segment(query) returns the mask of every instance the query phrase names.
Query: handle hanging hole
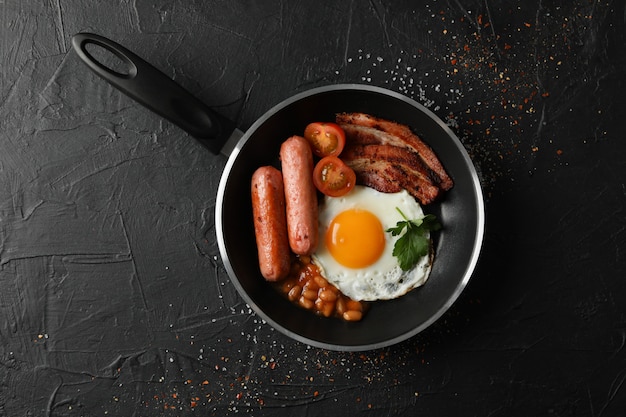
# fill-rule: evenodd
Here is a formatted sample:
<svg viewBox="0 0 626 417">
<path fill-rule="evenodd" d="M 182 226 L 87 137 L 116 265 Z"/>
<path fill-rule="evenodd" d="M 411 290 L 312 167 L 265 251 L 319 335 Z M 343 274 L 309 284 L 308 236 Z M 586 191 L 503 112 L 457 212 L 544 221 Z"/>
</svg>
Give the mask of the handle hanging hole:
<svg viewBox="0 0 626 417">
<path fill-rule="evenodd" d="M 116 76 L 124 78 L 131 78 L 135 76 L 137 72 L 137 69 L 133 62 L 117 50 L 110 49 L 105 45 L 93 40 L 90 40 L 84 43 L 84 52 L 100 67 Z"/>
</svg>

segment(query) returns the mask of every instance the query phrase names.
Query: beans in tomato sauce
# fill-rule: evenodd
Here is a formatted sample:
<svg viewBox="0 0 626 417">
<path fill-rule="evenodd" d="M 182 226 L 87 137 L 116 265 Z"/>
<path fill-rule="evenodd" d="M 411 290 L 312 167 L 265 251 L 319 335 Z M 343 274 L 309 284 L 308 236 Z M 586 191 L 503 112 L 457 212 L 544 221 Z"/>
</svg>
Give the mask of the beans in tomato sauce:
<svg viewBox="0 0 626 417">
<path fill-rule="evenodd" d="M 347 297 L 321 275 L 320 270 L 311 260 L 310 256 L 297 256 L 293 262 L 289 275 L 283 280 L 275 284 L 279 291 L 293 303 L 324 317 L 336 317 L 348 321 L 360 321 L 365 313 L 367 304 Z"/>
</svg>

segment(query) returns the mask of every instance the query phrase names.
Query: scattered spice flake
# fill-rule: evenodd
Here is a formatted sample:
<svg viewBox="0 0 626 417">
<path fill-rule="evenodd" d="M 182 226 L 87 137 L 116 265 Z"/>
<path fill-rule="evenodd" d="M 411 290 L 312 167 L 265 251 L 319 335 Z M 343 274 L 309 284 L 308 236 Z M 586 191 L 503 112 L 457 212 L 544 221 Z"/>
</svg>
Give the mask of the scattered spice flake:
<svg viewBox="0 0 626 417">
<path fill-rule="evenodd" d="M 560 155 L 559 156 L 563 154 L 563 153 L 562 149 L 557 149 L 556 153 L 558 154 L 556 155 Z"/>
</svg>

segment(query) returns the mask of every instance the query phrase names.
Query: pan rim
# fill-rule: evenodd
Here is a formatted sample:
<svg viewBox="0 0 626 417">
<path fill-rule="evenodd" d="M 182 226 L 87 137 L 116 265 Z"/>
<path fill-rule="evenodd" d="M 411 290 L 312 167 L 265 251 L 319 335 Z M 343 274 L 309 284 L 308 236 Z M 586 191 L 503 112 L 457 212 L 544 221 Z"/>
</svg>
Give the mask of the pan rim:
<svg viewBox="0 0 626 417">
<path fill-rule="evenodd" d="M 215 229 L 220 256 L 230 280 L 242 298 L 261 318 L 275 329 L 293 339 L 311 346 L 324 349 L 338 351 L 367 351 L 390 346 L 406 340 L 418 334 L 430 326 L 448 311 L 464 290 L 471 278 L 478 262 L 483 244 L 486 224 L 484 197 L 476 169 L 467 151 L 455 133 L 433 112 L 413 99 L 394 91 L 380 87 L 355 83 L 346 84 L 332 84 L 314 88 L 298 93 L 282 101 L 271 108 L 253 123 L 236 144 L 229 156 L 219 183 L 215 209 Z M 452 141 L 463 159 L 471 174 L 471 182 L 476 203 L 476 232 L 473 243 L 472 251 L 462 277 L 450 295 L 434 314 L 418 326 L 395 337 L 372 343 L 349 345 L 330 343 L 312 339 L 288 329 L 278 323 L 263 311 L 249 296 L 238 279 L 229 257 L 223 231 L 223 209 L 224 197 L 232 169 L 241 151 L 254 132 L 272 116 L 284 108 L 304 98 L 322 93 L 341 90 L 354 90 L 370 92 L 385 95 L 403 101 L 422 112 L 439 126 Z"/>
</svg>

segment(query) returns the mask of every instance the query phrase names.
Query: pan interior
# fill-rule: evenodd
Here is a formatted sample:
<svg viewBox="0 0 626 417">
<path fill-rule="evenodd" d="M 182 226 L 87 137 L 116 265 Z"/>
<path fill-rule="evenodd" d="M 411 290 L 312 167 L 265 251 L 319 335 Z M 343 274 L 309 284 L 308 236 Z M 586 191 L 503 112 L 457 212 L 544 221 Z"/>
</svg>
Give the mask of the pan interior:
<svg viewBox="0 0 626 417">
<path fill-rule="evenodd" d="M 484 209 L 478 178 L 469 157 L 456 137 L 444 123 L 428 110 L 412 100 L 393 92 L 370 86 L 341 85 L 319 88 L 294 97 L 276 106 L 255 123 L 242 139 L 229 159 L 219 187 L 216 214 L 216 231 L 223 261 L 233 283 L 246 301 L 257 313 L 278 330 L 302 342 L 319 347 L 337 350 L 365 350 L 391 345 L 416 334 L 432 323 L 446 311 L 467 284 L 478 258 L 484 230 Z M 424 207 L 424 212 L 436 214 L 445 228 L 434 234 L 436 256 L 429 281 L 423 286 L 395 300 L 374 302 L 362 321 L 352 323 L 317 316 L 292 304 L 275 291 L 261 276 L 258 265 L 251 210 L 250 181 L 255 169 L 263 165 L 280 166 L 278 154 L 281 143 L 290 136 L 302 133 L 306 125 L 313 121 L 332 121 L 338 112 L 363 112 L 408 125 L 433 148 L 456 184 L 441 201 Z"/>
</svg>

